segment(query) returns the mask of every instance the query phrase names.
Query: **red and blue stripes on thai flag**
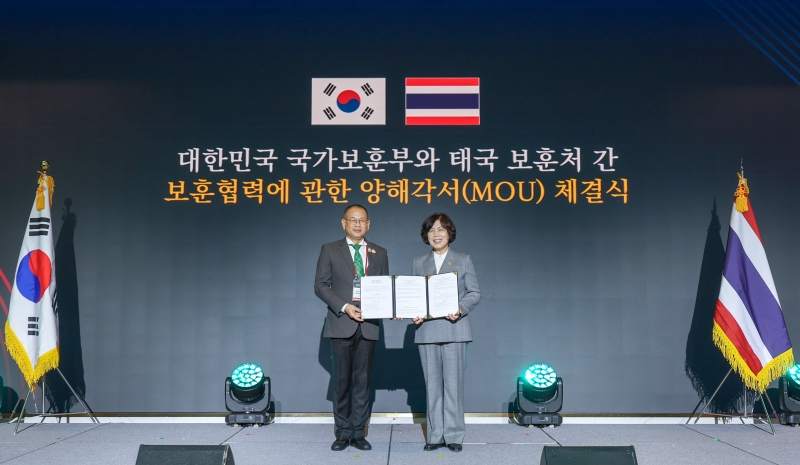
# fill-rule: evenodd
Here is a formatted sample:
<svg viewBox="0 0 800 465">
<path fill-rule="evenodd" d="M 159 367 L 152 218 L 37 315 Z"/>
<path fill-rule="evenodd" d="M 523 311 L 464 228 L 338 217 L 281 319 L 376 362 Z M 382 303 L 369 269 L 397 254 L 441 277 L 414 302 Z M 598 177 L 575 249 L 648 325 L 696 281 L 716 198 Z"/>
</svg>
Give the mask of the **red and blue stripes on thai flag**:
<svg viewBox="0 0 800 465">
<path fill-rule="evenodd" d="M 713 339 L 733 368 L 750 388 L 763 393 L 773 380 L 783 375 L 794 362 L 792 347 L 785 323 L 780 303 L 749 197 L 749 191 L 746 180 L 741 175 L 731 216 L 724 271 L 714 317 Z"/>
<path fill-rule="evenodd" d="M 406 78 L 406 125 L 480 125 L 480 78 Z"/>
</svg>

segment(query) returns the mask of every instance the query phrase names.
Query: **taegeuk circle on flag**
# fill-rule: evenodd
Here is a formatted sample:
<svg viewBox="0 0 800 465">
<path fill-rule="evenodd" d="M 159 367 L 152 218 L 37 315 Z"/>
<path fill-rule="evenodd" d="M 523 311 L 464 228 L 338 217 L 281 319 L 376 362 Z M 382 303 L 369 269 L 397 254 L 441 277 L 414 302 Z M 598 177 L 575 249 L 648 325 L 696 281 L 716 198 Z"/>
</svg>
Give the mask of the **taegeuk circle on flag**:
<svg viewBox="0 0 800 465">
<path fill-rule="evenodd" d="M 16 276 L 16 282 L 17 288 L 21 295 L 30 301 L 36 303 L 40 301 L 51 282 L 52 270 L 52 264 L 47 254 L 40 249 L 36 249 L 24 256 L 19 265 Z"/>
<path fill-rule="evenodd" d="M 338 95 L 337 100 L 337 105 L 340 110 L 346 113 L 351 113 L 355 111 L 359 108 L 361 101 L 360 96 L 355 91 L 351 90 L 344 90 Z"/>
</svg>

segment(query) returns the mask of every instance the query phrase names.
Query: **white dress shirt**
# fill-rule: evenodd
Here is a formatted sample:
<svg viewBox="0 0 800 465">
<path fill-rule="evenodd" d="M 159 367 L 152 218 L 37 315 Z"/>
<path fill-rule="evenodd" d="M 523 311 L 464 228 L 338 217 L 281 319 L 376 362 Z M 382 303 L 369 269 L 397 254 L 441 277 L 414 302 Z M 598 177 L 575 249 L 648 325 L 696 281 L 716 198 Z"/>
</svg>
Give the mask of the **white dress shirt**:
<svg viewBox="0 0 800 465">
<path fill-rule="evenodd" d="M 447 253 L 447 251 L 444 252 L 446 253 L 440 254 L 433 252 L 435 265 L 437 274 L 438 274 L 441 267 L 446 257 Z"/>
</svg>

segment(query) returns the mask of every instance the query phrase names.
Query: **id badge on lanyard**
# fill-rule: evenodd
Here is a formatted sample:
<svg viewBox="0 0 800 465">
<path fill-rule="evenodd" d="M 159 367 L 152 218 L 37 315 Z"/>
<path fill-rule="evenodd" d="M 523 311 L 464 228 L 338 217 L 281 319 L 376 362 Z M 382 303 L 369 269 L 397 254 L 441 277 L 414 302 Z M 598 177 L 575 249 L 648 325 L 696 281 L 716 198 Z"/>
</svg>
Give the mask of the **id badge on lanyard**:
<svg viewBox="0 0 800 465">
<path fill-rule="evenodd" d="M 352 301 L 355 302 L 360 302 L 361 300 L 361 281 L 357 274 L 356 275 L 353 282 L 353 291 L 352 296 L 353 294 Z"/>
</svg>

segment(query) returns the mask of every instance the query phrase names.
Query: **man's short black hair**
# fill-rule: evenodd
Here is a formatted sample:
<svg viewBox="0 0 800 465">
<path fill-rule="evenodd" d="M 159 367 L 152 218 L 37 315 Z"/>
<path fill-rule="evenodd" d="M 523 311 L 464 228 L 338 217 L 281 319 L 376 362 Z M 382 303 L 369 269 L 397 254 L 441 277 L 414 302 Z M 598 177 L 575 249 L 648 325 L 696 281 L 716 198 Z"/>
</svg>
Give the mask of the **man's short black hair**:
<svg viewBox="0 0 800 465">
<path fill-rule="evenodd" d="M 368 220 L 368 210 L 363 206 L 359 204 L 350 204 L 344 209 L 343 216 L 346 219 L 349 210 L 353 208 L 360 208 L 364 210 Z"/>
</svg>

